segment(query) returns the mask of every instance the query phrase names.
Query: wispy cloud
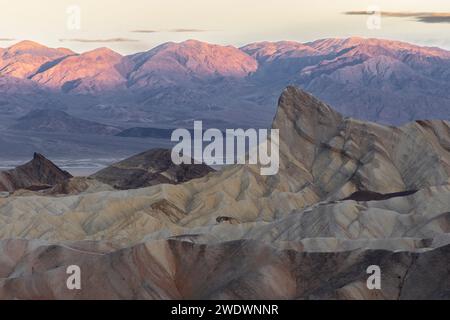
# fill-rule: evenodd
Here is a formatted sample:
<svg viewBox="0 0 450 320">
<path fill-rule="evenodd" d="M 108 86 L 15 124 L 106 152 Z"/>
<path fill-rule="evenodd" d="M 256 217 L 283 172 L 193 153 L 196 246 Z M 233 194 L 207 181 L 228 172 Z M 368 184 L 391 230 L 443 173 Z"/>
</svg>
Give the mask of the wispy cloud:
<svg viewBox="0 0 450 320">
<path fill-rule="evenodd" d="M 117 38 L 99 39 L 95 39 L 77 38 L 73 38 L 69 39 L 59 39 L 60 42 L 70 42 L 89 43 L 110 43 L 129 42 L 137 42 L 140 40 L 125 38 Z"/>
<path fill-rule="evenodd" d="M 147 30 L 143 29 L 141 30 L 133 30 L 130 32 L 137 33 L 156 33 L 161 31 L 155 30 Z"/>
<path fill-rule="evenodd" d="M 378 13 L 383 17 L 387 17 L 408 18 L 406 17 L 414 18 L 416 21 L 426 23 L 450 23 L 450 12 L 396 12 L 382 11 Z M 348 11 L 343 14 L 350 15 L 372 15 L 376 12 L 364 11 Z"/>
<path fill-rule="evenodd" d="M 17 39 L 11 38 L 0 38 L 0 41 L 4 42 L 7 41 L 14 41 Z"/>
<path fill-rule="evenodd" d="M 450 23 L 450 13 L 446 16 L 435 16 L 437 15 L 431 16 L 427 16 L 417 17 L 417 20 L 426 23 Z"/>
<path fill-rule="evenodd" d="M 197 29 L 181 28 L 177 29 L 173 29 L 168 31 L 171 32 L 180 33 L 191 32 L 205 32 L 208 30 Z"/>
<path fill-rule="evenodd" d="M 176 29 L 160 30 L 151 30 L 153 29 L 146 30 L 148 29 L 133 30 L 130 32 L 137 33 L 158 33 L 162 32 L 177 33 L 192 33 L 203 32 L 207 32 L 208 30 L 199 29 L 193 28 L 174 28 Z"/>
</svg>

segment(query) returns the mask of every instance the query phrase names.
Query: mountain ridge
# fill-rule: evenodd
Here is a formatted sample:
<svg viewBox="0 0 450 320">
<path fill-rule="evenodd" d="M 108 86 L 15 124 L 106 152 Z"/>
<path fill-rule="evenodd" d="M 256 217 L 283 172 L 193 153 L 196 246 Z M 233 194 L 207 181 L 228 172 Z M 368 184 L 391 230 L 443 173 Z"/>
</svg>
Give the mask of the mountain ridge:
<svg viewBox="0 0 450 320">
<path fill-rule="evenodd" d="M 186 115 L 197 118 L 224 119 L 231 123 L 248 119 L 247 115 L 236 119 L 235 112 L 247 112 L 255 115 L 256 126 L 266 126 L 270 124 L 270 117 L 279 92 L 289 84 L 299 86 L 331 104 L 343 114 L 361 119 L 396 125 L 414 120 L 427 119 L 450 119 L 450 109 L 445 107 L 450 101 L 450 51 L 432 47 L 423 47 L 399 41 L 354 37 L 339 39 L 325 39 L 304 43 L 288 41 L 253 43 L 239 48 L 189 40 L 178 43 L 170 42 L 158 46 L 148 51 L 124 56 L 104 47 L 79 54 L 38 47 L 37 52 L 44 49 L 44 55 L 38 59 L 28 54 L 20 55 L 17 61 L 1 60 L 6 65 L 0 69 L 0 74 L 10 78 L 13 74 L 22 80 L 15 80 L 17 88 L 30 86 L 24 81 L 30 81 L 43 92 L 87 113 L 91 112 L 87 106 L 79 105 L 73 97 L 83 96 L 94 103 L 99 99 L 112 104 L 125 104 L 130 115 L 136 112 L 152 113 L 156 110 L 161 113 L 162 118 L 180 120 Z M 12 50 L 13 46 L 3 50 L 1 57 Z M 0 92 L 13 90 L 5 86 Z"/>
<path fill-rule="evenodd" d="M 85 134 L 113 135 L 121 132 L 121 129 L 96 122 L 75 117 L 61 110 L 45 109 L 38 109 L 30 112 L 24 116 L 19 118 L 14 125 L 13 125 L 8 128 L 12 130 L 29 131 L 58 132 Z"/>
</svg>

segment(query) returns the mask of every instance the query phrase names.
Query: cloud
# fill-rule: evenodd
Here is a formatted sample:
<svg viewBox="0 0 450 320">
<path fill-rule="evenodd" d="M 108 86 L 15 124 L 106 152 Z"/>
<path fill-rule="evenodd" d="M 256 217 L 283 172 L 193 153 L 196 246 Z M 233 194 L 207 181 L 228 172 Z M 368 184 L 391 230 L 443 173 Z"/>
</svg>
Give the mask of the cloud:
<svg viewBox="0 0 450 320">
<path fill-rule="evenodd" d="M 158 33 L 162 32 L 177 33 L 186 33 L 203 32 L 207 32 L 207 30 L 198 29 L 192 28 L 175 28 L 177 29 L 161 30 L 151 30 L 153 29 L 147 30 L 148 29 L 134 30 L 130 32 L 137 33 Z"/>
<path fill-rule="evenodd" d="M 171 32 L 180 33 L 189 32 L 205 32 L 208 30 L 194 29 L 190 29 L 186 28 L 186 29 L 181 28 L 179 29 L 173 29 L 168 31 Z"/>
<path fill-rule="evenodd" d="M 133 30 L 130 32 L 137 33 L 156 33 L 160 31 L 156 30 L 147 30 L 143 29 L 145 30 Z"/>
<path fill-rule="evenodd" d="M 428 23 L 450 23 L 450 14 L 447 16 L 427 16 L 417 17 L 417 20 L 421 22 Z"/>
<path fill-rule="evenodd" d="M 390 17 L 405 18 L 407 17 L 414 18 L 416 21 L 426 23 L 450 23 L 450 12 L 395 12 L 381 11 L 380 14 L 384 17 Z M 350 15 L 372 15 L 376 13 L 372 11 L 348 11 L 343 14 Z"/>
<path fill-rule="evenodd" d="M 0 38 L 0 41 L 14 41 L 17 39 L 11 38 Z"/>
<path fill-rule="evenodd" d="M 77 38 L 73 38 L 71 39 L 59 39 L 60 42 L 71 42 L 90 43 L 110 43 L 129 42 L 138 42 L 139 40 L 132 39 L 126 38 L 119 38 L 99 39 L 91 39 Z"/>
</svg>

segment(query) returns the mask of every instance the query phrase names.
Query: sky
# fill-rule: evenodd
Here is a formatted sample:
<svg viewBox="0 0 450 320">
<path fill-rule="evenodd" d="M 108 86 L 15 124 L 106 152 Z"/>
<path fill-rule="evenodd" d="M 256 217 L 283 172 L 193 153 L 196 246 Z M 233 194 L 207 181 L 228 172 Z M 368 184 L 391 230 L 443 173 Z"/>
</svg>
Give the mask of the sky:
<svg viewBox="0 0 450 320">
<path fill-rule="evenodd" d="M 32 40 L 51 47 L 67 47 L 79 53 L 105 46 L 123 54 L 129 54 L 150 49 L 165 42 L 192 39 L 227 45 L 241 46 L 252 42 L 288 40 L 304 42 L 321 38 L 358 36 L 395 39 L 430 46 L 437 46 L 450 49 L 450 0 L 313 0 L 226 0 L 39 0 L 0 0 L 0 47 L 7 47 L 21 40 Z M 366 15 L 379 12 L 380 16 Z"/>
</svg>

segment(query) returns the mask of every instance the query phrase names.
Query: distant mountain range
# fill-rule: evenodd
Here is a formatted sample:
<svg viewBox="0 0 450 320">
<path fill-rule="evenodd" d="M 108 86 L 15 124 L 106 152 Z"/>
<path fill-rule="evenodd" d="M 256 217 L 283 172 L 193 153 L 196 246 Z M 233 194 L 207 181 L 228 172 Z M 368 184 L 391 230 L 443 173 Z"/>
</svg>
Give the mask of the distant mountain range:
<svg viewBox="0 0 450 320">
<path fill-rule="evenodd" d="M 327 39 L 306 43 L 284 41 L 253 43 L 240 48 L 210 44 L 193 40 L 177 43 L 166 43 L 148 51 L 125 57 L 105 47 L 81 54 L 63 48 L 52 49 L 30 41 L 24 41 L 4 49 L 0 49 L 0 111 L 19 117 L 36 108 L 64 110 L 73 116 L 128 127 L 141 127 L 158 125 L 163 127 L 187 125 L 194 119 L 203 120 L 217 127 L 238 126 L 268 126 L 272 120 L 279 92 L 288 84 L 299 86 L 334 106 L 344 115 L 391 124 L 396 124 L 418 119 L 450 119 L 450 52 L 442 49 L 426 47 L 395 41 L 352 37 L 347 39 Z"/>
<path fill-rule="evenodd" d="M 63 111 L 42 109 L 32 111 L 26 115 L 18 119 L 17 123 L 10 127 L 9 129 L 25 131 L 33 131 L 56 132 L 92 134 L 109 135 L 117 134 L 122 131 L 118 128 L 105 125 L 95 122 L 74 117 Z"/>
</svg>

